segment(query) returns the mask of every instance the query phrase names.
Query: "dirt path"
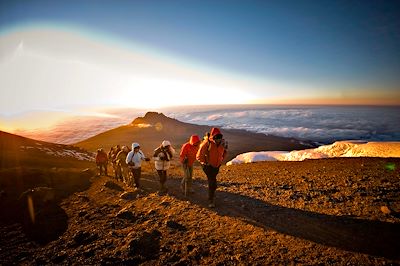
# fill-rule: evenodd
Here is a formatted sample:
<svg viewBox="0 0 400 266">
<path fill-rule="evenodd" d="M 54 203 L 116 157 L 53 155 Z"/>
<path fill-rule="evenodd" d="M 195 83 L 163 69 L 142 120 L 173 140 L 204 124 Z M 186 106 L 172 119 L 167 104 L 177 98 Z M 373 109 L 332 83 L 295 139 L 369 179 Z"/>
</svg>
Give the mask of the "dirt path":
<svg viewBox="0 0 400 266">
<path fill-rule="evenodd" d="M 336 247 L 343 250 L 362 253 L 377 256 L 385 257 L 389 259 L 400 259 L 399 246 L 398 241 L 400 238 L 400 224 L 367 220 L 356 218 L 343 216 L 327 215 L 269 204 L 266 202 L 238 194 L 220 191 L 217 191 L 216 209 L 211 209 L 219 215 L 237 217 L 250 224 L 266 229 L 271 229 L 284 234 L 289 235 L 307 240 L 327 246 Z M 202 207 L 207 208 L 207 182 L 204 180 L 198 180 L 194 181 L 193 186 L 195 193 L 185 197 L 180 189 L 180 180 L 175 178 L 168 179 L 169 189 L 168 194 L 175 197 L 180 200 L 185 200 Z M 155 177 L 150 173 L 144 173 L 143 183 L 149 191 L 153 192 L 157 191 L 158 184 Z"/>
</svg>

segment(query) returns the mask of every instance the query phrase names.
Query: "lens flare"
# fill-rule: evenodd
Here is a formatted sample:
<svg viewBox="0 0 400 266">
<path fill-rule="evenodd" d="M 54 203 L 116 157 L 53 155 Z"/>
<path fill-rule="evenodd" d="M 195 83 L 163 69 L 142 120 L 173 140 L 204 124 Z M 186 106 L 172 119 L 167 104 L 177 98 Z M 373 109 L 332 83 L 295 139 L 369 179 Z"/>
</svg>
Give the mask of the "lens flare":
<svg viewBox="0 0 400 266">
<path fill-rule="evenodd" d="M 28 208 L 29 213 L 31 221 L 33 222 L 31 223 L 35 223 L 35 214 L 33 201 L 31 196 L 30 194 L 27 198 Z"/>
<path fill-rule="evenodd" d="M 395 171 L 396 169 L 396 167 L 395 163 L 387 163 L 385 166 L 386 169 L 390 171 Z"/>
</svg>

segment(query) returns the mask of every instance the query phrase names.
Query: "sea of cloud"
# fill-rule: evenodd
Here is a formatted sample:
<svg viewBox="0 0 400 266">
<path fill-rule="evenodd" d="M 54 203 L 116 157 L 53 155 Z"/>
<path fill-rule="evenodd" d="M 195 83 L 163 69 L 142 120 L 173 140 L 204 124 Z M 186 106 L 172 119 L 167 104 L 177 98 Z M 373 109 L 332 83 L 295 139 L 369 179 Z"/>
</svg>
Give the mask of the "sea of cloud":
<svg viewBox="0 0 400 266">
<path fill-rule="evenodd" d="M 167 108 L 156 110 L 168 116 L 185 122 L 204 125 L 217 126 L 223 128 L 245 129 L 249 131 L 279 136 L 296 138 L 302 140 L 312 141 L 318 144 L 330 144 L 336 141 L 345 140 L 386 141 L 400 141 L 400 107 L 338 106 L 238 106 L 234 107 L 220 106 L 218 107 L 195 107 Z M 135 117 L 142 116 L 149 110 L 129 109 L 116 109 L 105 111 L 105 116 L 77 116 L 57 124 L 51 128 L 32 130 L 20 130 L 14 133 L 41 140 L 57 143 L 70 144 L 75 143 L 116 127 L 130 123 Z"/>
<path fill-rule="evenodd" d="M 73 144 L 89 138 L 108 130 L 124 125 L 128 124 L 133 121 L 133 119 L 144 114 L 146 112 L 135 109 L 115 109 L 103 111 L 102 115 L 94 114 L 88 114 L 76 115 L 69 117 L 69 118 L 50 127 L 33 129 L 18 129 L 11 133 L 35 139 L 54 143 L 67 144 Z"/>
<path fill-rule="evenodd" d="M 322 144 L 332 143 L 335 141 L 353 139 L 375 141 L 393 141 L 400 140 L 400 107 L 380 107 L 358 106 L 304 106 L 294 107 L 276 106 L 274 107 L 257 107 L 245 109 L 241 108 L 237 108 L 217 110 L 210 110 L 194 112 L 172 112 L 167 114 L 185 122 L 216 126 L 227 128 L 245 129 L 250 131 L 286 137 L 291 137 L 303 140 L 313 141 Z"/>
</svg>

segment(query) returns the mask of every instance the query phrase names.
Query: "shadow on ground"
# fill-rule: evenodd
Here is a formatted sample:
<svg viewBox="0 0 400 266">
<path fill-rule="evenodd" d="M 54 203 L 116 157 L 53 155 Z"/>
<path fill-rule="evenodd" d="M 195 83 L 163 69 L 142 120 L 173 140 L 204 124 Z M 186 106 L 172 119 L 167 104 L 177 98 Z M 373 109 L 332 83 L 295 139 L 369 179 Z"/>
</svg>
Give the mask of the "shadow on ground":
<svg viewBox="0 0 400 266">
<path fill-rule="evenodd" d="M 58 204 L 54 204 L 50 203 L 45 206 L 41 206 L 36 212 L 35 210 L 34 223 L 29 215 L 29 211 L 24 212 L 25 216 L 24 214 L 22 221 L 22 228 L 26 236 L 28 237 L 37 243 L 43 245 L 48 243 L 51 241 L 56 239 L 66 231 L 68 226 L 68 217 L 66 213 Z"/>
<path fill-rule="evenodd" d="M 398 251 L 398 242 L 400 238 L 400 224 L 367 220 L 349 217 L 329 215 L 272 205 L 264 201 L 241 195 L 232 193 L 217 191 L 217 196 L 215 212 L 221 215 L 236 217 L 256 226 L 268 229 L 328 246 L 335 247 L 343 250 L 384 257 L 390 259 L 400 259 L 400 254 Z M 168 184 L 170 188 L 168 194 L 169 194 L 181 200 L 188 200 L 193 203 L 203 207 L 207 207 L 207 181 L 197 180 L 194 184 L 196 193 L 186 198 L 180 190 L 180 180 L 176 179 L 169 179 Z M 143 180 L 144 187 L 149 187 L 156 188 L 157 182 L 153 177 L 148 178 Z"/>
<path fill-rule="evenodd" d="M 30 168 L 12 168 L 0 170 L 0 189 L 3 193 L 0 202 L 0 225 L 4 225 L 16 223 L 21 223 L 23 232 L 26 236 L 37 243 L 44 245 L 51 241 L 56 239 L 66 231 L 68 226 L 68 217 L 66 213 L 60 206 L 61 200 L 78 191 L 82 191 L 88 189 L 91 183 L 90 180 L 94 175 L 93 171 L 89 169 L 84 170 L 66 169 L 53 170 Z"/>
</svg>

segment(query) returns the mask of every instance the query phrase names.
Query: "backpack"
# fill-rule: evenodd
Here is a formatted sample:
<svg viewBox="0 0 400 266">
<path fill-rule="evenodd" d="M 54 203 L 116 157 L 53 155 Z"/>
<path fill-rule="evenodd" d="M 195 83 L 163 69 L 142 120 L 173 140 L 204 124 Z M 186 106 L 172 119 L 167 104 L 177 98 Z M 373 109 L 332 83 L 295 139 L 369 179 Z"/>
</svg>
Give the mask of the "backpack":
<svg viewBox="0 0 400 266">
<path fill-rule="evenodd" d="M 208 142 L 204 145 L 207 145 L 207 153 L 206 151 L 205 158 L 206 164 L 208 164 L 208 160 L 211 148 L 210 142 L 211 144 L 210 138 L 210 134 L 208 131 L 207 134 L 206 133 L 205 137 L 207 141 Z M 221 144 L 226 151 L 228 148 L 228 142 L 223 139 L 222 140 L 220 146 Z"/>
</svg>

